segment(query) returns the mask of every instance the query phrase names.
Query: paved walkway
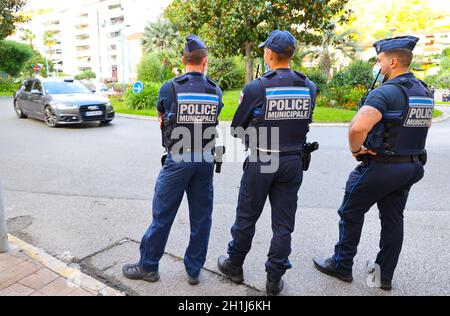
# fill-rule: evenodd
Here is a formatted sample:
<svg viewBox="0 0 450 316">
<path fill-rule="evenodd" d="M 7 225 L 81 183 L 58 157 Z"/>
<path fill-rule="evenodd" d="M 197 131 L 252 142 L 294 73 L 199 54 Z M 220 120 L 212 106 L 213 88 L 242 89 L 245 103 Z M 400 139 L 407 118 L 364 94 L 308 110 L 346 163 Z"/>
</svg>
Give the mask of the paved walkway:
<svg viewBox="0 0 450 316">
<path fill-rule="evenodd" d="M 0 254 L 0 296 L 108 296 L 112 295 L 117 296 L 123 295 L 73 268 L 71 268 L 64 263 L 50 256 L 39 249 L 35 248 L 10 235 L 10 251 L 6 253 Z"/>
</svg>

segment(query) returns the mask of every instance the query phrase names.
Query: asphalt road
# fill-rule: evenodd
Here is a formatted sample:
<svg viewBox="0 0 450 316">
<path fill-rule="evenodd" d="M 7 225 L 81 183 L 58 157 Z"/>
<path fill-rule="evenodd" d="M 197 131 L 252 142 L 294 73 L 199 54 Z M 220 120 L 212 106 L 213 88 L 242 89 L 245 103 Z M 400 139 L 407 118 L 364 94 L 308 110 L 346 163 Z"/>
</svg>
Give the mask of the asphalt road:
<svg viewBox="0 0 450 316">
<path fill-rule="evenodd" d="M 222 174 L 215 177 L 215 201 L 214 220 L 207 263 L 201 278 L 202 284 L 195 288 L 187 286 L 182 260 L 189 236 L 189 224 L 186 201 L 183 202 L 173 228 L 161 267 L 161 281 L 155 284 L 128 281 L 121 277 L 120 270 L 122 263 L 138 260 L 138 243 L 151 218 L 151 200 L 156 178 L 160 169 L 160 158 L 162 150 L 158 125 L 155 121 L 119 118 L 109 126 L 101 126 L 95 123 L 63 128 L 51 129 L 39 121 L 29 119 L 21 120 L 15 117 L 11 98 L 2 97 L 0 101 L 0 178 L 3 184 L 9 228 L 10 232 L 56 256 L 79 265 L 84 271 L 130 294 L 159 295 L 262 295 L 265 287 L 264 264 L 270 241 L 270 208 L 268 204 L 258 224 L 253 248 L 245 264 L 245 285 L 237 286 L 223 279 L 217 271 L 216 258 L 225 253 L 235 212 L 240 179 L 242 172 L 242 162 L 229 162 L 224 165 Z M 299 195 L 299 204 L 296 228 L 293 238 L 291 261 L 294 267 L 286 275 L 286 288 L 283 295 L 450 295 L 450 236 L 449 232 L 450 222 L 450 120 L 433 125 L 428 143 L 429 157 L 425 179 L 413 188 L 405 213 L 406 230 L 404 248 L 394 282 L 394 292 L 388 294 L 368 286 L 364 267 L 366 260 L 374 258 L 377 252 L 380 227 L 376 209 L 369 211 L 355 264 L 353 285 L 343 284 L 316 272 L 311 260 L 314 255 L 330 255 L 338 236 L 338 209 L 343 197 L 344 186 L 349 173 L 356 164 L 347 151 L 347 127 L 313 127 L 309 139 L 320 142 L 322 148 L 314 156 L 310 172 L 306 174 Z M 223 138 L 228 147 L 228 158 L 237 157 L 243 158 L 242 148 L 229 138 Z M 450 108 L 443 109 L 450 114 Z"/>
</svg>

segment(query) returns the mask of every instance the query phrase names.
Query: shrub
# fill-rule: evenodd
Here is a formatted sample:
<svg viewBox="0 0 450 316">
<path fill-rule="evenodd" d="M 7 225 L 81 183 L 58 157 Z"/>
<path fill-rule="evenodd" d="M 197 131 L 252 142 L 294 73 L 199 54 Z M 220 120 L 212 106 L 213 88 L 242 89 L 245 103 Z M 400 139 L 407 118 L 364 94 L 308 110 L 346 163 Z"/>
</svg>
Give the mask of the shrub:
<svg viewBox="0 0 450 316">
<path fill-rule="evenodd" d="M 225 90 L 242 87 L 245 82 L 245 77 L 244 62 L 242 57 L 235 57 L 219 59 L 220 58 L 210 57 L 208 64 L 208 76 L 217 82 L 221 89 Z"/>
<path fill-rule="evenodd" d="M 328 81 L 327 77 L 323 72 L 323 71 L 318 68 L 311 68 L 309 69 L 305 69 L 303 72 L 307 77 L 317 85 L 318 90 L 323 91 L 326 87 Z"/>
<path fill-rule="evenodd" d="M 0 92 L 7 93 L 12 93 L 18 89 L 19 89 L 20 85 L 20 83 L 6 82 L 0 82 Z"/>
<path fill-rule="evenodd" d="M 440 89 L 450 89 L 450 70 L 443 70 L 445 71 L 440 71 L 438 74 L 429 76 L 425 78 L 425 81 L 430 87 Z"/>
<path fill-rule="evenodd" d="M 86 70 L 81 73 L 75 76 L 75 80 L 85 80 L 92 79 L 96 78 L 96 73 L 91 70 Z"/>
<path fill-rule="evenodd" d="M 144 85 L 144 89 L 140 94 L 135 94 L 132 90 L 128 90 L 125 95 L 125 100 L 127 105 L 130 109 L 139 110 L 146 110 L 155 108 L 157 102 L 159 90 L 161 86 L 161 83 L 150 82 L 146 82 Z"/>
<path fill-rule="evenodd" d="M 34 52 L 31 46 L 17 42 L 4 40 L 5 41 L 0 41 L 0 70 L 14 77 L 20 75 L 26 64 L 33 56 Z"/>
<path fill-rule="evenodd" d="M 369 88 L 373 81 L 373 76 L 372 72 L 373 66 L 371 63 L 359 60 L 349 65 L 347 68 L 339 72 L 334 76 L 330 82 L 331 86 L 341 86 L 345 85 L 356 86 L 364 86 L 366 89 Z"/>
<path fill-rule="evenodd" d="M 350 110 L 357 110 L 359 102 L 366 92 L 365 87 L 363 86 L 353 86 L 344 85 L 342 86 L 329 86 L 326 92 L 324 97 L 328 99 L 328 105 L 334 106 L 345 109 Z"/>
<path fill-rule="evenodd" d="M 158 52 L 151 52 L 143 57 L 141 62 L 138 66 L 138 79 L 143 82 L 163 82 L 168 80 L 174 77 L 171 67 L 164 66 L 164 57 Z"/>
<path fill-rule="evenodd" d="M 448 47 L 444 49 L 441 54 L 442 57 L 450 57 L 450 47 Z"/>
</svg>

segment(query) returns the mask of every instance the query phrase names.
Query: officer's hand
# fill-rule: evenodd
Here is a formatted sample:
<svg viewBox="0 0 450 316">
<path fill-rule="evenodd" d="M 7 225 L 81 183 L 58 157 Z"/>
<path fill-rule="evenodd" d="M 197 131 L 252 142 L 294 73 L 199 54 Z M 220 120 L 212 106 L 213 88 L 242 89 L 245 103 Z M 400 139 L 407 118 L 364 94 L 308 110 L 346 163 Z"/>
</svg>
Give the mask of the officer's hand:
<svg viewBox="0 0 450 316">
<path fill-rule="evenodd" d="M 375 156 L 377 155 L 376 153 L 370 150 L 369 150 L 364 146 L 362 146 L 360 151 L 356 153 L 352 153 L 353 157 L 356 158 L 359 156 L 363 155 L 367 155 L 367 154 Z"/>
</svg>

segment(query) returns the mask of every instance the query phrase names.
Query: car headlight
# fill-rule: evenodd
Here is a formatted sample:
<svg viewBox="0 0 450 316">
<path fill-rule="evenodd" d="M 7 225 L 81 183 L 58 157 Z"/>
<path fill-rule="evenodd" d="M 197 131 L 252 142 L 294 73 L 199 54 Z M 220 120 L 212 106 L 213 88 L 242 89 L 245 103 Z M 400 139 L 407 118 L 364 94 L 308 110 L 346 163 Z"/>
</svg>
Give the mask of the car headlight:
<svg viewBox="0 0 450 316">
<path fill-rule="evenodd" d="M 108 112 L 114 111 L 113 110 L 113 106 L 111 101 L 110 100 L 107 104 L 106 102 L 106 108 Z"/>
</svg>

